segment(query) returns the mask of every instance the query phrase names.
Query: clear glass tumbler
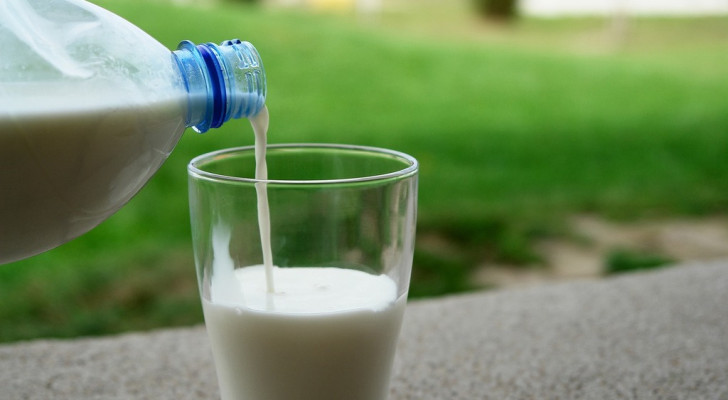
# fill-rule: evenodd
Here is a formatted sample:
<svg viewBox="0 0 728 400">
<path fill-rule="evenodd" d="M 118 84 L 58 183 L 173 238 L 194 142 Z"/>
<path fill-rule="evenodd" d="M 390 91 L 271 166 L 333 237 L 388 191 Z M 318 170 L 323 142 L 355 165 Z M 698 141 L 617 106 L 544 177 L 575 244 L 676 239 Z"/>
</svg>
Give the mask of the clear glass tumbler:
<svg viewBox="0 0 728 400">
<path fill-rule="evenodd" d="M 317 144 L 268 145 L 267 150 L 268 180 L 256 180 L 254 147 L 246 147 L 222 150 L 197 157 L 188 165 L 192 234 L 201 299 L 223 400 L 386 400 L 391 370 L 409 285 L 415 235 L 418 163 L 413 157 L 391 150 L 357 146 Z M 260 195 L 267 196 L 270 220 L 266 230 L 265 212 Z M 263 249 L 269 236 L 271 253 L 265 258 Z"/>
</svg>

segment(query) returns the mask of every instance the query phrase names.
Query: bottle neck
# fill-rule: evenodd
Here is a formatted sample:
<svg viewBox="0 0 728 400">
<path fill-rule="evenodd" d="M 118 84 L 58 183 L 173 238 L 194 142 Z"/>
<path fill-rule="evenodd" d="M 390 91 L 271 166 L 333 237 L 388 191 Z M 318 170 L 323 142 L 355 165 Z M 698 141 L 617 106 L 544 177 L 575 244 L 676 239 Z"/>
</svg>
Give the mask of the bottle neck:
<svg viewBox="0 0 728 400">
<path fill-rule="evenodd" d="M 255 115 L 264 107 L 266 95 L 266 81 L 265 74 L 260 56 L 252 44 L 235 39 L 223 42 L 219 46 L 212 43 L 196 45 L 189 41 L 183 41 L 173 53 L 188 93 L 188 102 L 187 125 L 202 134 L 212 128 L 217 128 L 230 119 L 247 118 Z"/>
</svg>

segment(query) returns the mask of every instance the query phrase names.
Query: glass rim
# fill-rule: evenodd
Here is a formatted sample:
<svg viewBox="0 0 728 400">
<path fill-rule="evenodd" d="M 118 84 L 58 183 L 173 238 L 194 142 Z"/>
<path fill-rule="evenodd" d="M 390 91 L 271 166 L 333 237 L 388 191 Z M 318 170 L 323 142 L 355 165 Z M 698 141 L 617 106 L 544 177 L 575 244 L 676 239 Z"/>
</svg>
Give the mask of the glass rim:
<svg viewBox="0 0 728 400">
<path fill-rule="evenodd" d="M 218 159 L 227 155 L 244 152 L 256 151 L 254 145 L 227 148 L 206 153 L 194 157 L 188 164 L 188 175 L 210 180 L 235 183 L 264 183 L 286 185 L 318 185 L 369 182 L 408 176 L 417 172 L 419 167 L 418 161 L 413 157 L 405 153 L 389 149 L 370 146 L 326 143 L 283 143 L 281 144 L 267 144 L 266 153 L 271 150 L 284 149 L 314 149 L 329 150 L 336 149 L 364 153 L 383 155 L 401 160 L 407 165 L 403 168 L 383 174 L 372 175 L 350 178 L 306 180 L 257 179 L 213 173 L 202 169 L 202 165 L 207 161 Z"/>
</svg>

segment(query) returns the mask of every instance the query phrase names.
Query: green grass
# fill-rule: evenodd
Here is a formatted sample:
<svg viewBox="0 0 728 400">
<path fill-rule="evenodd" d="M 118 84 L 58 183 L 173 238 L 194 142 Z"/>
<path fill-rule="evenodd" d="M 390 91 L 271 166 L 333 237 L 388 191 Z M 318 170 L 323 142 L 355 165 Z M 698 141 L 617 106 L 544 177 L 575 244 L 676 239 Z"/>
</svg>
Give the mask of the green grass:
<svg viewBox="0 0 728 400">
<path fill-rule="evenodd" d="M 672 264 L 676 261 L 669 258 L 658 254 L 654 254 L 647 252 L 639 252 L 622 249 L 615 249 L 609 253 L 605 262 L 605 274 L 619 274 L 629 272 L 646 270 L 664 267 L 668 265 Z"/>
<path fill-rule="evenodd" d="M 411 289 L 413 296 L 431 296 L 474 289 L 467 279 L 473 267 L 484 260 L 529 263 L 539 258 L 529 245 L 534 238 L 561 233 L 565 216 L 587 212 L 622 218 L 726 213 L 728 205 L 728 169 L 725 162 L 728 143 L 728 83 L 726 79 L 728 19 L 634 20 L 625 37 L 610 38 L 608 22 L 596 20 L 526 20 L 509 27 L 491 27 L 462 13 L 392 13 L 376 21 L 361 21 L 349 15 L 317 15 L 224 4 L 210 9 L 182 8 L 159 2 L 103 0 L 98 2 L 135 23 L 172 49 L 182 39 L 219 42 L 236 36 L 254 43 L 264 59 L 268 80 L 268 104 L 271 114 L 270 142 L 338 142 L 394 148 L 414 155 L 421 161 L 419 235 L 443 238 L 453 246 L 447 249 L 418 245 Z M 202 135 L 188 131 L 161 170 L 127 206 L 92 232 L 59 248 L 30 259 L 0 267 L 0 341 L 99 334 L 201 322 L 191 250 L 186 193 L 186 163 L 195 155 L 220 148 L 252 144 L 254 135 L 245 120 Z"/>
</svg>

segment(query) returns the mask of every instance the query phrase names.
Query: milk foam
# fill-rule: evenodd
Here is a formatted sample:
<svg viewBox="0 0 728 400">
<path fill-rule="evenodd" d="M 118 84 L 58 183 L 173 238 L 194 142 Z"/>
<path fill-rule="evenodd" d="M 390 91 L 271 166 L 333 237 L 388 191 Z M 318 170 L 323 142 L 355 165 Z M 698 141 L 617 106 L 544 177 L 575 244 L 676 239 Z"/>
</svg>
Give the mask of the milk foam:
<svg viewBox="0 0 728 400">
<path fill-rule="evenodd" d="M 236 298 L 224 295 L 230 286 L 223 279 L 230 277 L 212 276 L 212 303 L 252 310 L 288 314 L 310 314 L 333 313 L 361 310 L 366 310 L 374 312 L 382 311 L 393 305 L 397 298 L 397 290 L 395 282 L 385 275 L 374 275 L 351 269 L 311 267 L 283 268 L 273 267 L 277 291 L 273 293 L 268 292 L 265 282 L 265 266 L 260 265 L 236 269 L 234 275 L 240 296 Z M 218 288 L 222 289 L 218 297 Z"/>
</svg>

